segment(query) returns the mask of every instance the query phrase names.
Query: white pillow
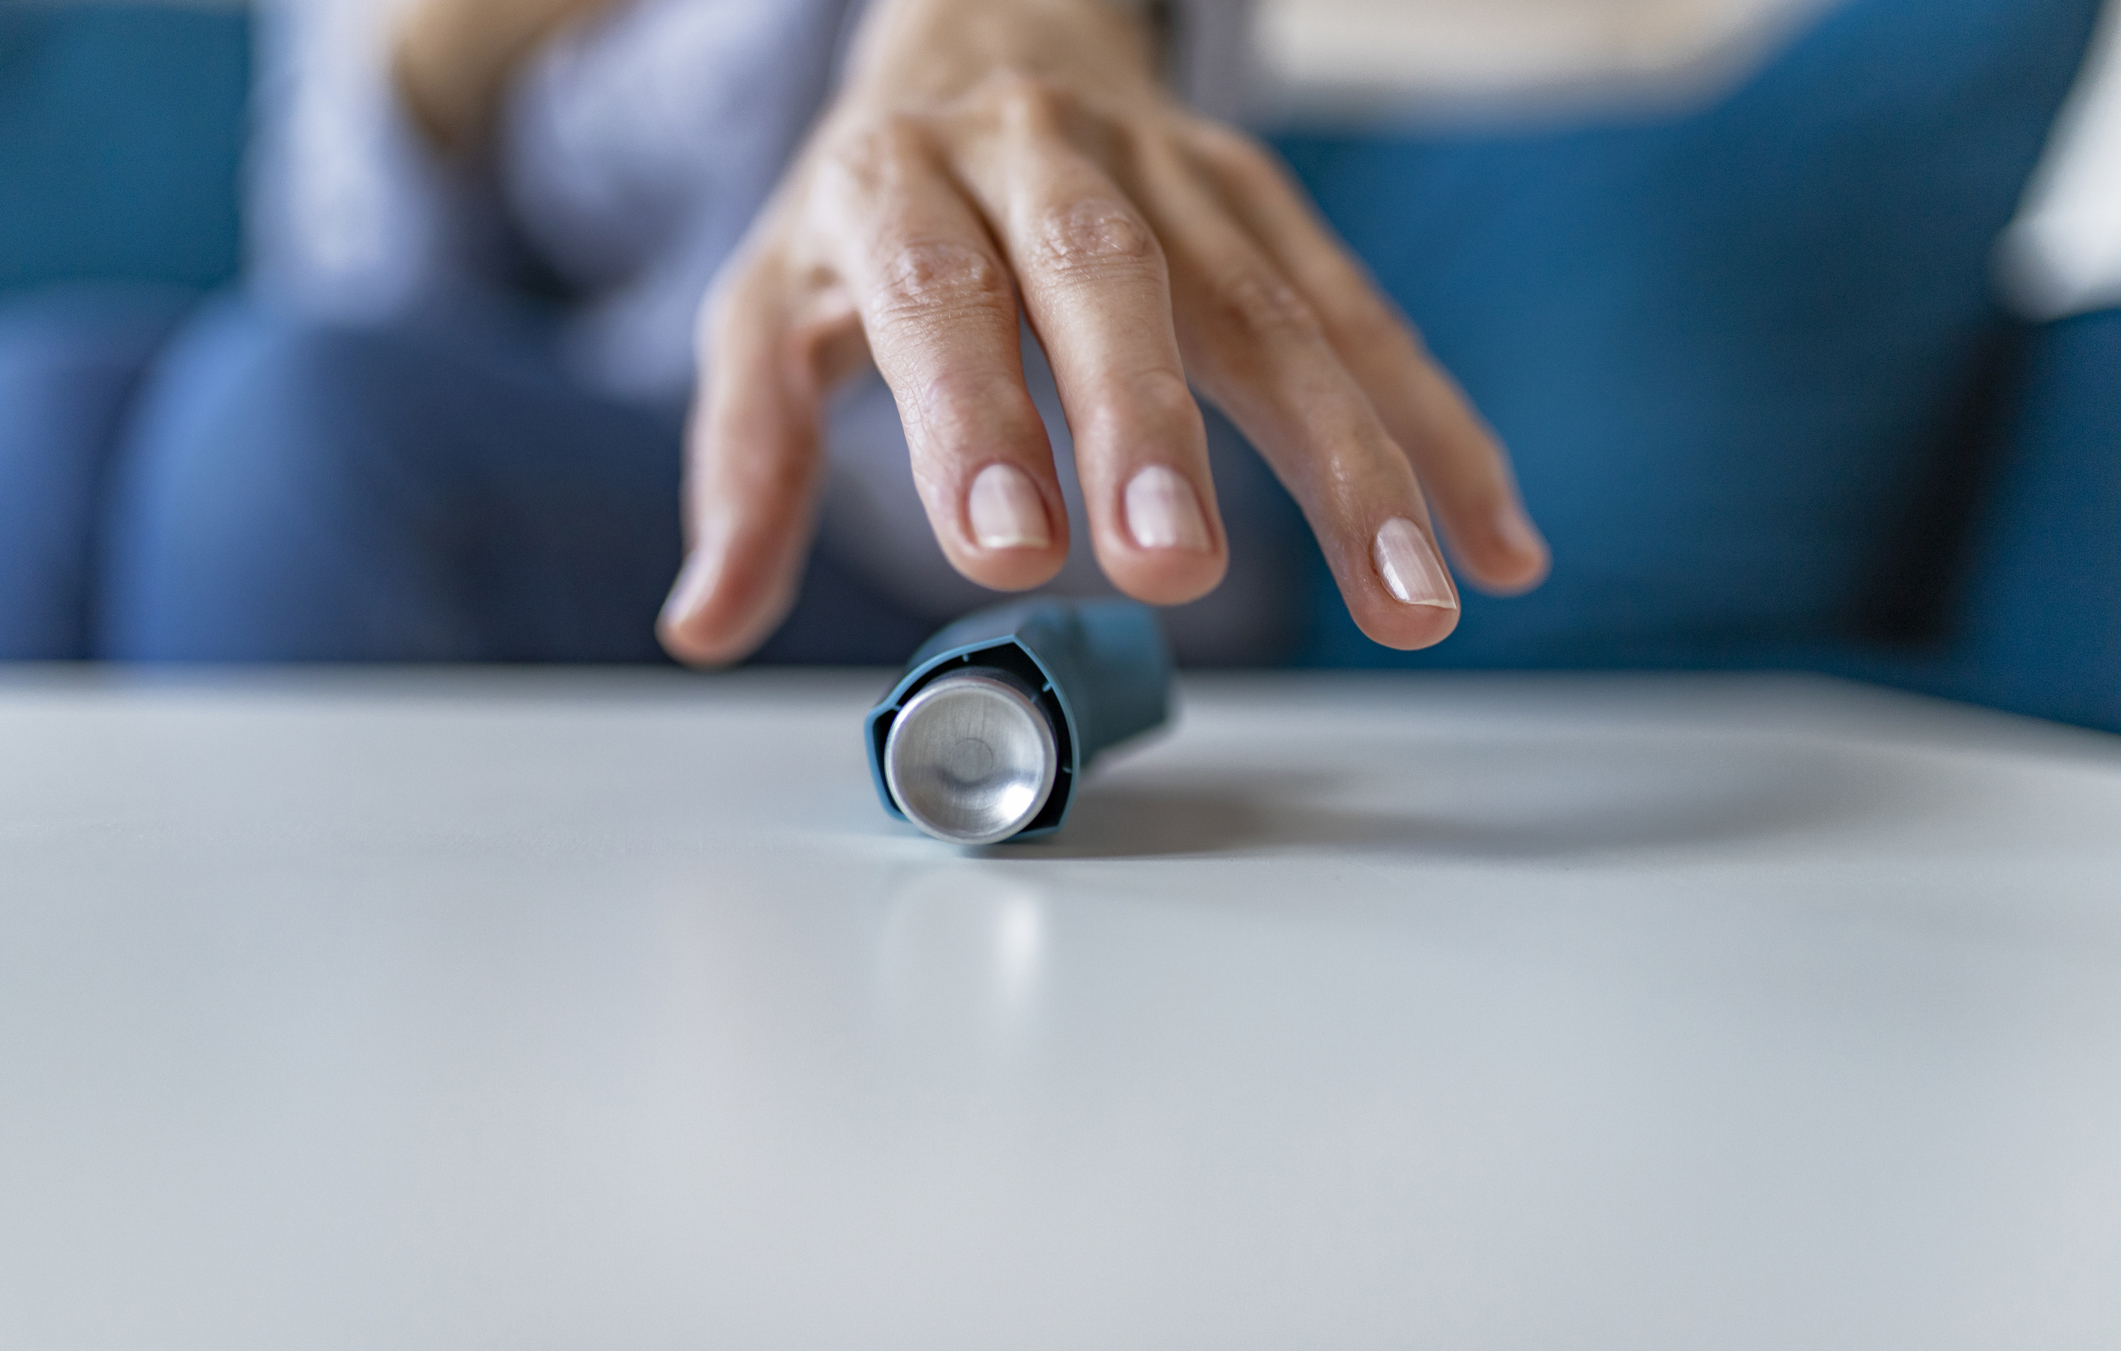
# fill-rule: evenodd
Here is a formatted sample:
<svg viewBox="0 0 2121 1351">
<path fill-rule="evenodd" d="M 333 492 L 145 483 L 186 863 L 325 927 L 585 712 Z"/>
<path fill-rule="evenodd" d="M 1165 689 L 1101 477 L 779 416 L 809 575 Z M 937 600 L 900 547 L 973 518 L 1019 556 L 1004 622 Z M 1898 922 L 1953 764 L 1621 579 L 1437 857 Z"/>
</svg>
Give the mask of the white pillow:
<svg viewBox="0 0 2121 1351">
<path fill-rule="evenodd" d="M 2063 112 L 2043 160 L 2029 186 L 2020 214 L 2003 238 L 1999 253 L 1999 273 L 2006 297 L 2025 316 L 2043 321 L 2121 305 L 2121 0 L 2110 0 L 2078 85 Z"/>
</svg>

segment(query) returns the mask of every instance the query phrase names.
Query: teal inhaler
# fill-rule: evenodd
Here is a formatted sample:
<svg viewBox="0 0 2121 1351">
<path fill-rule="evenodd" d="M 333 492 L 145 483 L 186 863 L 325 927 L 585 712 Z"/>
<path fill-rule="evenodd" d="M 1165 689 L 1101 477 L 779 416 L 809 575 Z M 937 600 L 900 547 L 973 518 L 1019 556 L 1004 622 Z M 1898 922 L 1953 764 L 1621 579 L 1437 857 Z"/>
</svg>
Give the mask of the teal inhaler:
<svg viewBox="0 0 2121 1351">
<path fill-rule="evenodd" d="M 1003 605 L 974 614 L 940 631 L 915 653 L 901 679 L 865 720 L 865 745 L 876 786 L 886 811 L 951 844 L 982 845 L 1055 832 L 1066 817 L 1078 780 L 1102 750 L 1162 725 L 1169 715 L 1172 662 L 1156 612 L 1136 602 L 1036 600 Z"/>
</svg>

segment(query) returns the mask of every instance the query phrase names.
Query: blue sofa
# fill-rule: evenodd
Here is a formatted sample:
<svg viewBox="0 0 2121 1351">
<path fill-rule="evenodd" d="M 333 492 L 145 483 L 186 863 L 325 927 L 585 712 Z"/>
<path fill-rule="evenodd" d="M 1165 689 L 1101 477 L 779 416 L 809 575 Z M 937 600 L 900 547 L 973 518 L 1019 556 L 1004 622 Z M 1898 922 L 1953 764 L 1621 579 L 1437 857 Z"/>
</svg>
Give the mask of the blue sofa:
<svg viewBox="0 0 2121 1351">
<path fill-rule="evenodd" d="M 1280 148 L 1514 448 L 1528 499 L 1556 546 L 1554 578 L 1533 597 L 1499 602 L 1471 596 L 1460 634 L 1431 653 L 1393 654 L 1364 641 L 1340 611 L 1321 566 L 1306 665 L 1430 667 L 1794 666 L 1839 671 L 2121 731 L 2121 313 L 2091 315 L 2036 329 L 2013 322 L 1990 297 L 1988 260 L 2078 65 L 2096 14 L 2096 0 L 1850 0 L 1713 107 L 1611 116 L 1592 125 L 1475 133 L 1282 134 Z M 245 17 L 230 11 L 70 5 L 0 9 L 0 304 L 51 282 L 91 279 L 203 293 L 234 278 L 248 37 Z"/>
</svg>

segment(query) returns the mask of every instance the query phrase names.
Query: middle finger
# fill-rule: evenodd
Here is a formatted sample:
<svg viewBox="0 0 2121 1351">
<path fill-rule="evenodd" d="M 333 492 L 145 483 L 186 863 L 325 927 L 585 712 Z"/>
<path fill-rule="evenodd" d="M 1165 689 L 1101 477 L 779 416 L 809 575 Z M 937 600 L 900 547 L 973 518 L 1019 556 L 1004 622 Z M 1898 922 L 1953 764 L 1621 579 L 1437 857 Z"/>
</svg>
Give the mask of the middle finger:
<svg viewBox="0 0 2121 1351">
<path fill-rule="evenodd" d="M 1072 111 L 1033 85 L 1017 85 L 1000 93 L 1003 135 L 983 140 L 984 151 L 965 157 L 967 185 L 990 221 L 1022 288 L 1024 306 L 1051 364 L 1073 436 L 1094 546 L 1105 574 L 1127 594 L 1162 605 L 1189 601 L 1214 588 L 1226 570 L 1227 548 L 1209 467 L 1204 423 L 1188 386 L 1173 319 L 1165 260 L 1155 234 L 1116 183 L 1068 140 L 1064 129 Z"/>
</svg>

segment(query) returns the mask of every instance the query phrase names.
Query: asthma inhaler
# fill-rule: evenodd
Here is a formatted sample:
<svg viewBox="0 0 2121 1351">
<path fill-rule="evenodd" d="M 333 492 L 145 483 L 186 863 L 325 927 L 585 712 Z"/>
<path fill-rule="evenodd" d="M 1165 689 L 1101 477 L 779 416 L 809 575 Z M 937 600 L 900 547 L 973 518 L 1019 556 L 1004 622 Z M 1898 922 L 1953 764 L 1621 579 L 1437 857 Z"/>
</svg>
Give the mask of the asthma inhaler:
<svg viewBox="0 0 2121 1351">
<path fill-rule="evenodd" d="M 983 845 L 1055 832 L 1067 814 L 1076 783 L 1099 752 L 1167 721 L 1172 659 L 1154 611 L 1133 601 L 1039 601 L 1007 604 L 977 613 L 942 629 L 914 654 L 903 676 L 864 722 L 865 743 L 876 786 L 886 811 L 951 844 Z"/>
</svg>

